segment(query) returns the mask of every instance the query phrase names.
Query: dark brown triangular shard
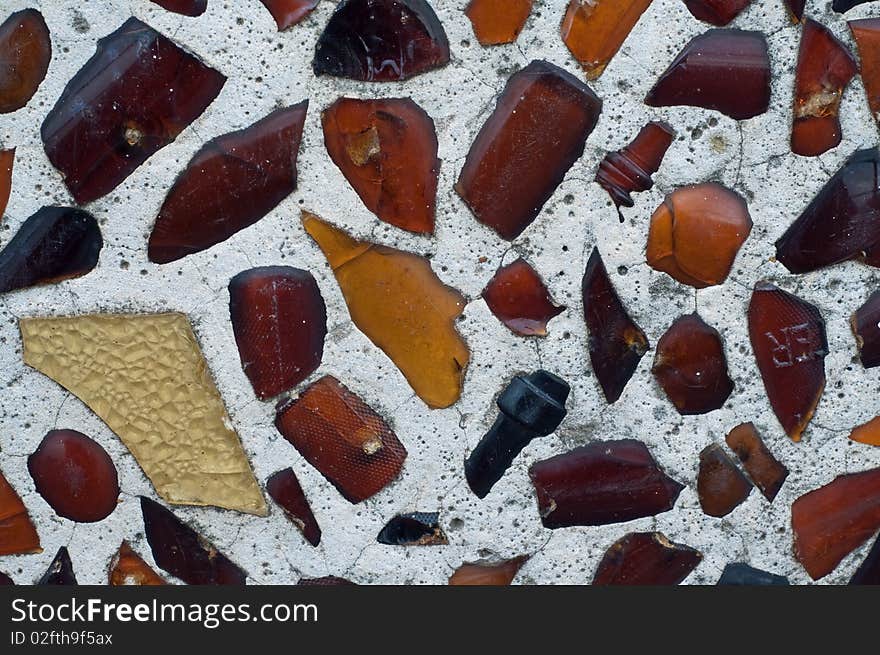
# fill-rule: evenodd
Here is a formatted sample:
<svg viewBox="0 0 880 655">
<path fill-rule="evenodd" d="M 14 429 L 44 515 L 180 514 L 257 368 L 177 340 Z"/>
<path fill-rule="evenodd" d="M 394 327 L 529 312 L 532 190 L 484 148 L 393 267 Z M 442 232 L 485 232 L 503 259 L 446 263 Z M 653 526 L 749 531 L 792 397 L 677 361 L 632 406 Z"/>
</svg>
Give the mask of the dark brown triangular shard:
<svg viewBox="0 0 880 655">
<path fill-rule="evenodd" d="M 78 585 L 73 568 L 69 553 L 66 547 L 62 546 L 58 551 L 54 559 L 45 573 L 35 584 L 38 585 Z"/>
<path fill-rule="evenodd" d="M 160 576 L 131 548 L 127 541 L 123 540 L 119 550 L 111 562 L 108 578 L 108 584 L 112 586 L 150 586 L 167 585 L 166 581 Z"/>
<path fill-rule="evenodd" d="M 289 468 L 273 474 L 267 481 L 267 490 L 270 496 L 283 510 L 288 519 L 298 527 L 307 541 L 313 546 L 317 547 L 321 539 L 321 531 L 302 488 L 293 470 Z"/>
<path fill-rule="evenodd" d="M 264 6 L 268 9 L 276 23 L 279 31 L 282 31 L 302 21 L 307 15 L 311 13 L 318 4 L 320 0 L 260 0 Z"/>
</svg>

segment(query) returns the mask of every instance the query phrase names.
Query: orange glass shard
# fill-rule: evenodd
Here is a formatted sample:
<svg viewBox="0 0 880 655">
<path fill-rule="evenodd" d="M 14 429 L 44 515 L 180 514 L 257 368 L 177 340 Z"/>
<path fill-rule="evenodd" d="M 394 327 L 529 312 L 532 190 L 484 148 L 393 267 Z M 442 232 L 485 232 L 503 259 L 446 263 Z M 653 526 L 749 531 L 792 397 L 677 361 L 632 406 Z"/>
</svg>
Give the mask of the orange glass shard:
<svg viewBox="0 0 880 655">
<path fill-rule="evenodd" d="M 270 13 L 275 21 L 280 32 L 302 21 L 318 4 L 320 0 L 260 0 Z"/>
<path fill-rule="evenodd" d="M 167 585 L 166 581 L 160 576 L 131 548 L 127 541 L 123 540 L 120 548 L 111 563 L 108 578 L 108 584 L 112 586 L 148 586 Z"/>
<path fill-rule="evenodd" d="M 875 119 L 880 121 L 880 18 L 869 18 L 847 22 L 856 43 L 860 59 L 861 75 L 869 106 Z"/>
<path fill-rule="evenodd" d="M 865 424 L 857 427 L 852 430 L 849 438 L 854 441 L 869 445 L 880 446 L 880 417 L 877 417 Z"/>
<path fill-rule="evenodd" d="M 35 9 L 27 9 L 11 14 L 0 26 L 0 114 L 9 113 L 24 107 L 33 96 L 44 79 L 51 59 L 51 42 L 49 30 L 42 15 Z"/>
<path fill-rule="evenodd" d="M 522 566 L 529 560 L 530 556 L 524 555 L 497 563 L 482 562 L 464 563 L 450 576 L 448 584 L 454 586 L 505 586 L 510 585 Z"/>
<path fill-rule="evenodd" d="M 42 552 L 39 537 L 25 506 L 19 496 L 8 482 L 4 475 L 0 471 L 0 555 L 6 555 Z"/>
<path fill-rule="evenodd" d="M 471 0 L 464 11 L 471 23 L 475 34 L 481 45 L 486 46 L 510 43 L 514 42 L 523 28 L 531 12 L 533 5 L 533 0 Z"/>
<path fill-rule="evenodd" d="M 455 328 L 455 320 L 464 311 L 465 299 L 458 291 L 442 283 L 427 260 L 420 256 L 377 244 L 357 240 L 313 214 L 303 211 L 302 221 L 306 231 L 317 243 L 324 253 L 340 286 L 354 324 L 395 363 L 418 396 L 431 408 L 444 408 L 453 405 L 460 396 L 469 354 L 467 346 Z"/>
<path fill-rule="evenodd" d="M 492 313 L 513 332 L 521 336 L 547 336 L 547 322 L 564 311 L 567 307 L 555 305 L 544 283 L 534 268 L 520 257 L 512 263 L 499 269 L 484 290 L 482 295 Z"/>
<path fill-rule="evenodd" d="M 0 219 L 3 216 L 10 196 L 14 161 L 15 148 L 5 150 L 0 150 Z"/>
<path fill-rule="evenodd" d="M 734 428 L 726 437 L 726 443 L 737 456 L 751 479 L 768 501 L 772 502 L 781 488 L 789 473 L 788 469 L 776 459 L 766 446 L 752 423 L 744 423 Z"/>
</svg>

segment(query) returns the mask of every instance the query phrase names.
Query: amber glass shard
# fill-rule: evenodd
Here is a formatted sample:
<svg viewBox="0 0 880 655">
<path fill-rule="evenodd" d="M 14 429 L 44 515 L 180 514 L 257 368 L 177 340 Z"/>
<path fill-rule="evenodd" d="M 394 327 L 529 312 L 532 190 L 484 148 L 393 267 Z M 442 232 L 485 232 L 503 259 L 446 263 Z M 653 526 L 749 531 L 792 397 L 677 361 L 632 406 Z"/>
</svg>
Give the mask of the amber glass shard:
<svg viewBox="0 0 880 655">
<path fill-rule="evenodd" d="M 207 8 L 207 0 L 150 0 L 169 11 L 191 17 L 195 17 L 199 16 L 205 12 Z"/>
<path fill-rule="evenodd" d="M 40 12 L 35 9 L 27 9 L 11 14 L 0 26 L 0 114 L 13 112 L 25 106 L 35 93 L 46 75 L 51 57 L 51 42 L 49 30 Z"/>
<path fill-rule="evenodd" d="M 337 576 L 324 576 L 326 577 L 314 578 L 301 578 L 297 583 L 298 586 L 342 586 L 357 585 L 354 582 Z"/>
<path fill-rule="evenodd" d="M 764 113 L 769 109 L 771 72 L 766 40 L 763 33 L 728 29 L 712 29 L 689 42 L 651 90 L 645 101 L 648 105 L 658 107 L 687 105 L 718 111 L 736 120 L 744 120 Z"/>
<path fill-rule="evenodd" d="M 474 33 L 481 45 L 486 46 L 510 43 L 515 41 L 522 30 L 532 10 L 534 0 L 470 0 L 464 11 L 471 23 Z"/>
<path fill-rule="evenodd" d="M 752 423 L 744 423 L 734 428 L 726 437 L 726 443 L 737 456 L 751 479 L 768 501 L 772 502 L 781 488 L 789 473 L 788 469 L 773 456 L 766 446 Z"/>
<path fill-rule="evenodd" d="M 756 586 L 789 585 L 789 580 L 785 577 L 754 568 L 744 563 L 729 563 L 725 568 L 716 585 L 741 586 Z"/>
<path fill-rule="evenodd" d="M 91 214 L 79 209 L 64 207 L 44 207 L 25 221 L 13 238 L 0 253 L 0 293 L 51 283 L 82 276 L 94 269 L 97 264 L 103 241 L 97 222 Z"/>
<path fill-rule="evenodd" d="M 377 540 L 380 544 L 407 546 L 419 546 L 448 545 L 448 539 L 439 524 L 439 512 L 417 512 L 407 514 L 397 515 L 386 524 L 377 536 Z"/>
<path fill-rule="evenodd" d="M 14 148 L 6 150 L 0 150 L 0 219 L 3 216 L 10 196 L 15 152 Z"/>
<path fill-rule="evenodd" d="M 570 0 L 561 28 L 562 39 L 572 54 L 584 69 L 588 80 L 597 79 L 617 52 L 641 16 L 651 3 L 651 0 L 596 0 L 588 3 L 583 0 Z"/>
<path fill-rule="evenodd" d="M 861 78 L 864 85 L 869 106 L 875 119 L 880 121 L 880 19 L 876 18 L 848 21 L 848 23 L 859 53 Z"/>
<path fill-rule="evenodd" d="M 312 465 L 333 484 L 346 499 L 353 503 L 358 503 L 376 494 L 396 478 L 408 453 L 385 421 L 362 400 L 331 376 L 324 376 L 306 389 L 297 399 L 279 406 L 275 423 L 278 430 L 302 455 Z"/>
<path fill-rule="evenodd" d="M 306 232 L 318 243 L 332 268 L 346 301 L 352 321 L 360 330 L 394 362 L 419 397 L 431 408 L 446 408 L 459 399 L 469 356 L 467 346 L 455 328 L 455 320 L 463 311 L 466 301 L 458 291 L 442 283 L 432 269 L 428 260 L 420 256 L 377 244 L 354 239 L 346 233 L 308 212 L 302 212 L 302 219 Z"/>
<path fill-rule="evenodd" d="M 564 178 L 568 170 L 583 155 L 586 139 L 594 128 L 601 112 L 602 102 L 586 85 L 569 73 L 546 61 L 533 61 L 510 78 L 498 100 L 494 111 L 484 124 L 471 147 L 455 188 L 479 221 L 493 229 L 504 239 L 513 240 L 532 223 Z"/>
<path fill-rule="evenodd" d="M 4 573 L 0 571 L 0 586 L 14 586 L 15 584 L 11 577 Z"/>
<path fill-rule="evenodd" d="M 450 61 L 449 43 L 442 25 L 430 5 L 424 0 L 342 0 L 338 6 L 317 42 L 313 67 L 316 76 L 324 74 L 364 81 L 399 81 L 445 65 Z"/>
<path fill-rule="evenodd" d="M 331 157 L 369 210 L 382 220 L 403 229 L 419 233 L 433 233 L 440 161 L 437 157 L 438 143 L 433 121 L 418 105 L 408 98 L 367 100 L 341 98 L 323 112 L 322 121 L 325 145 Z"/>
<path fill-rule="evenodd" d="M 547 322 L 564 311 L 567 307 L 555 305 L 544 283 L 534 268 L 520 257 L 512 263 L 499 269 L 482 292 L 482 296 L 493 314 L 513 332 L 521 336 L 547 336 Z"/>
<path fill-rule="evenodd" d="M 753 224 L 745 201 L 739 194 L 716 183 L 704 183 L 680 188 L 669 195 L 651 217 L 646 256 L 648 264 L 654 269 L 665 272 L 678 281 L 699 289 L 723 283 L 727 278 L 739 250 L 749 235 Z"/>
<path fill-rule="evenodd" d="M 672 403 L 682 415 L 703 414 L 721 408 L 735 387 L 730 379 L 720 334 L 695 313 L 678 318 L 658 342 L 652 372 Z"/>
<path fill-rule="evenodd" d="M 44 438 L 35 452 L 28 457 L 27 465 L 37 491 L 59 516 L 83 523 L 102 521 L 116 508 L 120 491 L 116 467 L 110 457 L 101 445 L 82 433 L 72 430 L 51 430 Z"/>
<path fill-rule="evenodd" d="M 854 441 L 869 445 L 880 446 L 880 416 L 866 423 L 853 429 L 849 438 Z"/>
<path fill-rule="evenodd" d="M 827 28 L 808 18 L 804 24 L 798 59 L 795 84 L 794 113 L 791 141 L 792 152 L 804 156 L 818 156 L 841 143 L 841 128 L 838 116 L 839 108 L 845 88 L 858 70 L 858 65 L 848 50 Z"/>
<path fill-rule="evenodd" d="M 268 9 L 276 23 L 279 31 L 282 31 L 302 21 L 318 4 L 320 0 L 260 0 L 264 6 Z"/>
<path fill-rule="evenodd" d="M 321 363 L 326 332 L 326 308 L 314 277 L 307 271 L 290 267 L 274 266 L 250 269 L 235 276 L 229 284 L 231 321 L 243 369 L 260 399 L 270 398 L 292 388 L 307 378 Z"/>
<path fill-rule="evenodd" d="M 839 476 L 830 483 L 798 498 L 792 505 L 792 521 L 795 555 L 813 579 L 817 580 L 832 572 L 844 557 L 863 544 L 880 528 L 880 467 L 866 471 Z"/>
<path fill-rule="evenodd" d="M 36 585 L 78 585 L 67 547 L 62 546 L 58 551 L 54 559 L 45 573 L 36 583 Z"/>
<path fill-rule="evenodd" d="M 880 537 L 878 537 L 865 559 L 849 581 L 849 585 L 871 585 L 875 586 L 880 585 Z"/>
<path fill-rule="evenodd" d="M 613 403 L 617 401 L 627 383 L 635 371 L 639 362 L 650 346 L 644 333 L 627 313 L 609 278 L 598 249 L 594 248 L 587 265 L 582 284 L 583 307 L 589 335 L 589 352 L 593 370 L 608 402 Z"/>
<path fill-rule="evenodd" d="M 697 19 L 711 24 L 715 26 L 722 27 L 728 24 L 751 3 L 751 0 L 683 0 L 689 12 Z"/>
<path fill-rule="evenodd" d="M 771 406 L 787 435 L 794 441 L 800 441 L 803 432 L 812 417 L 825 386 L 824 359 L 828 352 L 824 320 L 816 307 L 762 280 L 755 285 L 748 311 L 748 319 L 750 340 Z"/>
<path fill-rule="evenodd" d="M 784 0 L 784 3 L 793 22 L 797 23 L 802 21 L 806 2 L 806 0 Z"/>
<path fill-rule="evenodd" d="M 880 365 L 880 291 L 873 293 L 864 304 L 852 316 L 850 320 L 851 328 L 856 340 L 861 362 L 865 368 L 872 368 Z"/>
<path fill-rule="evenodd" d="M 37 553 L 42 552 L 39 537 L 32 521 L 21 499 L 0 471 L 0 556 L 24 553 Z"/>
<path fill-rule="evenodd" d="M 293 470 L 289 468 L 273 474 L 267 481 L 267 490 L 270 496 L 283 510 L 286 516 L 302 533 L 305 539 L 313 546 L 317 547 L 321 539 L 321 531 L 302 488 Z"/>
<path fill-rule="evenodd" d="M 528 472 L 535 489 L 542 522 L 546 528 L 558 528 L 579 525 L 606 525 L 658 514 L 672 509 L 683 486 L 666 475 L 659 467 L 644 444 L 636 440 L 627 439 L 618 441 L 596 442 L 534 464 Z"/>
<path fill-rule="evenodd" d="M 612 545 L 606 552 L 598 566 L 592 582 L 593 585 L 679 585 L 698 565 L 702 559 L 702 554 L 693 548 L 672 542 L 660 532 L 647 533 L 629 533 Z"/>
<path fill-rule="evenodd" d="M 715 517 L 723 517 L 727 515 L 748 498 L 753 486 L 718 444 L 710 444 L 700 454 L 700 462 L 697 483 L 697 491 L 701 507 L 707 515 Z"/>
<path fill-rule="evenodd" d="M 21 318 L 24 362 L 58 382 L 90 407 L 126 444 L 159 493 L 168 502 L 180 504 L 211 505 L 265 516 L 265 501 L 215 385 L 186 315 L 170 313 L 150 315 L 102 314 L 52 318 Z"/>
<path fill-rule="evenodd" d="M 153 154 L 173 141 L 218 95 L 227 78 L 136 18 L 130 18 L 118 30 L 98 41 L 97 52 L 68 83 L 58 101 L 42 125 L 42 138 L 48 158 L 63 175 L 66 184 L 78 204 L 85 204 L 110 192 Z"/>
<path fill-rule="evenodd" d="M 512 559 L 494 563 L 484 562 L 464 563 L 449 577 L 448 584 L 454 586 L 509 586 L 523 565 L 529 560 L 530 556 L 523 555 Z"/>
<path fill-rule="evenodd" d="M 108 578 L 108 584 L 112 586 L 148 586 L 167 585 L 166 581 L 160 576 L 131 548 L 127 541 L 123 540 L 120 548 L 111 563 Z"/>
</svg>

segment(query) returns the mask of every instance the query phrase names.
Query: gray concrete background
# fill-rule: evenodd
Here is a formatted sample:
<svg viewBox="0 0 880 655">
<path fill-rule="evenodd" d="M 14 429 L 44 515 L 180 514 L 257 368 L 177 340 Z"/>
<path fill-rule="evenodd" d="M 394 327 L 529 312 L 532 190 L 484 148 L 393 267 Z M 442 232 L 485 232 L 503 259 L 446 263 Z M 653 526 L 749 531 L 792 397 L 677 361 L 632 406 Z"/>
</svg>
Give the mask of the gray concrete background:
<svg viewBox="0 0 880 655">
<path fill-rule="evenodd" d="M 781 0 L 753 3 L 732 25 L 766 32 L 773 66 L 772 109 L 763 116 L 739 123 L 713 112 L 692 108 L 652 109 L 641 103 L 647 91 L 686 42 L 709 27 L 693 18 L 679 0 L 655 0 L 593 89 L 605 101 L 602 115 L 585 151 L 538 218 L 512 246 L 478 223 L 451 189 L 469 147 L 510 73 L 540 57 L 580 74 L 558 34 L 566 0 L 539 0 L 517 44 L 480 48 L 462 11 L 466 0 L 433 0 L 452 47 L 451 65 L 403 83 L 375 85 L 312 76 L 313 45 L 336 5 L 326 0 L 303 23 L 281 34 L 258 0 L 210 0 L 207 13 L 195 20 L 170 13 L 147 1 L 0 0 L 0 15 L 32 5 L 43 12 L 52 34 L 53 54 L 47 78 L 26 108 L 0 118 L 0 146 L 17 148 L 12 195 L 0 231 L 3 246 L 26 218 L 45 204 L 73 204 L 42 148 L 38 128 L 69 79 L 94 52 L 96 42 L 133 14 L 190 49 L 230 78 L 216 101 L 171 145 L 156 154 L 112 193 L 87 207 L 100 221 L 106 243 L 97 269 L 83 278 L 0 296 L 0 468 L 23 497 L 43 539 L 44 554 L 0 558 L 0 569 L 25 584 L 42 575 L 60 545 L 68 545 L 79 582 L 103 584 L 109 561 L 124 537 L 152 564 L 136 496 L 157 497 L 140 468 L 116 436 L 76 398 L 22 363 L 17 317 L 81 312 L 187 312 L 260 482 L 287 465 L 300 477 L 324 534 L 319 549 L 309 546 L 273 503 L 266 519 L 210 508 L 174 507 L 174 511 L 247 571 L 253 584 L 291 583 L 303 576 L 342 575 L 360 583 L 443 584 L 460 562 L 532 554 L 517 582 L 587 584 L 606 547 L 628 531 L 655 530 L 704 552 L 704 561 L 686 582 L 714 584 L 727 562 L 740 560 L 805 583 L 810 580 L 791 554 L 790 506 L 795 498 L 843 473 L 880 466 L 880 449 L 849 442 L 848 430 L 880 413 L 880 370 L 862 370 L 847 318 L 877 286 L 877 271 L 853 262 L 798 277 L 771 261 L 774 241 L 854 149 L 877 145 L 877 133 L 858 77 L 849 87 L 842 103 L 843 144 L 818 159 L 792 156 L 788 144 L 799 28 L 790 24 Z M 366 503 L 350 505 L 274 431 L 274 405 L 256 400 L 240 366 L 228 314 L 228 280 L 245 268 L 276 263 L 306 268 L 315 275 L 327 304 L 329 331 L 319 375 L 334 374 L 387 418 L 410 453 L 400 479 Z M 430 256 L 437 274 L 471 300 L 459 327 L 473 354 L 460 403 L 447 410 L 429 410 L 413 393 L 395 366 L 354 327 L 326 261 L 298 223 L 302 206 L 361 237 Z M 311 101 L 300 157 L 298 190 L 261 221 L 208 251 L 162 267 L 147 262 L 145 241 L 167 190 L 194 152 L 212 137 L 250 124 L 277 107 L 306 99 Z M 646 355 L 619 402 L 607 406 L 589 368 L 579 289 L 586 258 L 597 244 L 620 294 L 653 345 L 677 316 L 695 310 L 722 333 L 736 389 L 724 408 L 701 417 L 680 417 L 650 375 L 653 352 Z M 364 206 L 325 153 L 320 126 L 320 111 L 340 96 L 414 98 L 436 121 L 442 162 L 435 237 L 418 237 L 379 222 Z M 529 464 L 587 442 L 622 438 L 642 439 L 669 474 L 688 486 L 671 512 L 625 524 L 551 531 L 542 529 L 527 472 Z M 790 443 L 770 410 L 748 341 L 745 314 L 752 284 L 763 277 L 819 306 L 828 328 L 827 388 L 803 443 Z M 696 292 L 647 267 L 643 258 L 649 217 L 666 194 L 682 184 L 717 180 L 745 195 L 755 226 L 725 285 Z M 533 442 L 483 502 L 464 483 L 462 463 L 495 417 L 494 397 L 514 374 L 544 366 L 572 383 L 568 418 L 556 435 Z M 51 428 L 77 428 L 101 442 L 118 465 L 123 493 L 118 509 L 101 524 L 77 524 L 58 517 L 36 493 L 25 460 Z M 699 452 L 740 422 L 754 420 L 772 450 L 792 472 L 772 506 L 756 491 L 725 520 L 703 515 L 694 489 Z M 516 338 L 489 313 L 479 294 L 498 266 L 522 255 L 536 267 L 566 311 L 551 322 L 545 339 Z M 651 191 L 640 194 L 621 225 L 605 191 L 591 181 L 603 155 L 628 143 L 645 121 L 663 117 L 679 131 Z M 439 510 L 450 546 L 402 548 L 378 545 L 374 536 L 396 512 Z M 824 3 L 810 2 L 807 12 L 853 46 L 845 21 Z M 864 556 L 863 547 L 822 582 L 844 583 Z M 871 4 L 850 11 L 846 19 L 870 16 Z"/>
</svg>

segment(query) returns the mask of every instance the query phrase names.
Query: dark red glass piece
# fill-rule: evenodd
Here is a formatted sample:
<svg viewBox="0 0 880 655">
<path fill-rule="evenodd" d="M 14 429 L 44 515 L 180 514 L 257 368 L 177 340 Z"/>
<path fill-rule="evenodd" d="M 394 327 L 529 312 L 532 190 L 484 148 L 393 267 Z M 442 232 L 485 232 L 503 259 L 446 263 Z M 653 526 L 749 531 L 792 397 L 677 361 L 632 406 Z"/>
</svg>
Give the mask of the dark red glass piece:
<svg viewBox="0 0 880 655">
<path fill-rule="evenodd" d="M 37 491 L 58 515 L 74 521 L 86 523 L 100 521 L 110 515 L 116 507 L 120 490 L 116 468 L 111 458 L 100 444 L 83 434 L 73 430 L 53 430 L 48 432 L 35 452 L 29 456 L 27 465 Z"/>
<path fill-rule="evenodd" d="M 531 557 L 527 555 L 522 555 L 512 559 L 494 563 L 484 562 L 463 563 L 449 578 L 448 584 L 452 586 L 509 586 L 519 571 Z"/>
<path fill-rule="evenodd" d="M 55 557 L 47 570 L 44 574 L 36 583 L 36 585 L 58 585 L 67 586 L 78 585 L 67 547 L 61 546 Z"/>
<path fill-rule="evenodd" d="M 366 100 L 340 98 L 322 113 L 322 122 L 325 145 L 332 159 L 369 210 L 386 222 L 406 230 L 419 233 L 433 233 L 440 162 L 437 156 L 438 143 L 433 120 L 410 98 Z"/>
<path fill-rule="evenodd" d="M 665 474 L 659 467 L 644 444 L 635 440 L 628 439 L 618 441 L 596 442 L 534 464 L 528 472 L 535 489 L 543 525 L 548 528 L 557 528 L 579 525 L 607 525 L 655 515 L 672 509 L 683 486 Z"/>
<path fill-rule="evenodd" d="M 51 58 L 51 42 L 49 30 L 40 12 L 35 9 L 27 9 L 11 14 L 0 26 L 0 114 L 13 112 L 25 106 L 35 93 L 45 77 Z"/>
<path fill-rule="evenodd" d="M 629 533 L 612 545 L 606 552 L 598 566 L 592 582 L 593 585 L 678 585 L 698 566 L 702 559 L 702 554 L 693 548 L 672 542 L 659 532 L 648 532 L 644 533 Z"/>
<path fill-rule="evenodd" d="M 784 3 L 789 14 L 793 22 L 797 23 L 802 21 L 806 2 L 806 0 L 784 0 Z"/>
<path fill-rule="evenodd" d="M 4 215 L 11 192 L 12 177 L 15 155 L 15 148 L 4 150 L 0 150 L 0 219 Z"/>
<path fill-rule="evenodd" d="M 833 0 L 831 5 L 834 12 L 839 13 L 845 13 L 855 7 L 873 0 Z"/>
<path fill-rule="evenodd" d="M 4 573 L 0 571 L 0 586 L 14 586 L 15 584 L 11 577 Z"/>
<path fill-rule="evenodd" d="M 226 80 L 224 76 L 133 16 L 113 33 L 99 40 L 96 53 L 67 84 L 60 98 L 43 123 L 41 133 L 48 158 L 64 177 L 65 183 L 78 204 L 88 203 L 112 191 L 153 154 L 173 141 L 179 133 L 201 114 L 220 92 Z"/>
<path fill-rule="evenodd" d="M 270 398 L 292 388 L 307 378 L 321 363 L 326 332 L 326 308 L 314 277 L 307 271 L 290 267 L 273 266 L 250 269 L 235 276 L 229 284 L 231 321 L 243 369 L 259 399 Z"/>
<path fill-rule="evenodd" d="M 218 137 L 208 142 L 193 158 L 175 182 L 164 201 L 149 239 L 148 255 L 151 262 L 167 263 L 214 246 L 263 218 L 297 187 L 297 159 L 308 103 L 304 101 L 291 107 L 277 110 L 247 128 Z"/>
<path fill-rule="evenodd" d="M 847 555 L 866 542 L 880 529 L 880 467 L 866 471 L 839 476 L 830 483 L 798 498 L 792 505 L 792 522 L 795 556 L 815 581 L 832 572 Z"/>
<path fill-rule="evenodd" d="M 748 119 L 766 112 L 769 108 L 771 72 L 766 40 L 763 33 L 729 29 L 711 29 L 689 42 L 651 90 L 645 101 L 648 105 L 658 107 L 686 105 L 718 111 L 736 120 Z"/>
<path fill-rule="evenodd" d="M 267 490 L 269 495 L 283 510 L 288 519 L 297 526 L 307 541 L 313 546 L 317 547 L 321 539 L 321 531 L 298 479 L 292 469 L 288 468 L 273 474 L 267 481 Z"/>
<path fill-rule="evenodd" d="M 808 18 L 803 27 L 796 72 L 791 148 L 794 153 L 803 156 L 818 156 L 841 143 L 841 128 L 838 116 L 839 108 L 845 88 L 858 71 L 858 66 L 850 51 L 827 28 Z"/>
<path fill-rule="evenodd" d="M 652 372 L 656 379 L 680 414 L 685 415 L 703 414 L 721 408 L 735 386 L 729 376 L 720 334 L 695 313 L 677 319 L 658 342 Z"/>
<path fill-rule="evenodd" d="M 4 475 L 0 471 L 0 556 L 24 553 L 38 553 L 42 551 L 38 534 L 25 506 L 20 497 L 8 482 Z"/>
<path fill-rule="evenodd" d="M 583 307 L 589 335 L 589 352 L 593 370 L 608 402 L 613 403 L 617 401 L 627 383 L 634 373 L 641 359 L 650 347 L 645 334 L 627 313 L 609 278 L 598 248 L 594 248 L 587 265 L 582 284 Z"/>
<path fill-rule="evenodd" d="M 302 21 L 318 4 L 320 0 L 260 0 L 264 6 L 268 9 L 276 23 L 279 31 L 282 31 Z"/>
<path fill-rule="evenodd" d="M 726 437 L 726 443 L 737 456 L 751 479 L 768 501 L 772 502 L 775 498 L 789 474 L 788 469 L 776 459 L 766 446 L 752 423 L 745 423 L 734 428 Z"/>
<path fill-rule="evenodd" d="M 482 296 L 490 310 L 501 322 L 513 332 L 521 336 L 547 336 L 547 322 L 564 311 L 567 307 L 555 305 L 543 281 L 533 267 L 520 257 L 510 264 L 499 269 L 482 292 Z"/>
<path fill-rule="evenodd" d="M 715 517 L 723 517 L 727 515 L 748 498 L 751 491 L 752 485 L 739 469 L 733 461 L 724 451 L 722 447 L 716 444 L 710 444 L 700 454 L 700 461 L 697 482 L 697 491 L 701 507 L 707 515 Z"/>
<path fill-rule="evenodd" d="M 356 583 L 344 578 L 336 576 L 324 576 L 326 577 L 314 578 L 301 578 L 297 583 L 298 586 L 345 586 L 356 585 Z"/>
<path fill-rule="evenodd" d="M 869 18 L 857 20 L 847 21 L 857 46 L 860 63 L 860 74 L 864 87 L 869 107 L 876 121 L 880 121 L 880 18 Z"/>
<path fill-rule="evenodd" d="M 94 269 L 97 264 L 103 241 L 97 222 L 91 214 L 79 209 L 64 207 L 44 207 L 25 221 L 13 238 L 0 253 L 0 293 L 39 285 L 48 284 L 84 275 Z"/>
<path fill-rule="evenodd" d="M 856 571 L 850 580 L 848 585 L 869 585 L 876 586 L 880 585 L 880 536 L 878 536 L 863 562 Z"/>
<path fill-rule="evenodd" d="M 146 536 L 152 552 L 154 560 L 159 567 L 189 584 L 198 585 L 245 585 L 247 574 L 200 535 L 177 518 L 171 511 L 159 504 L 145 497 L 140 497 Z"/>
<path fill-rule="evenodd" d="M 455 188 L 479 221 L 493 229 L 504 239 L 513 240 L 531 224 L 562 181 L 569 168 L 582 156 L 587 138 L 597 123 L 603 103 L 582 81 L 550 62 L 535 60 L 510 78 L 498 100 L 494 111 L 484 124 L 471 147 Z"/>
<path fill-rule="evenodd" d="M 313 65 L 316 76 L 324 74 L 358 80 L 383 82 L 404 80 L 424 72 L 446 65 L 450 59 L 449 43 L 444 29 L 430 5 L 424 0 L 342 0 L 318 40 Z"/>
<path fill-rule="evenodd" d="M 880 365 L 880 290 L 870 296 L 863 306 L 858 309 L 852 316 L 850 320 L 851 327 L 856 340 L 861 362 L 865 368 L 872 368 Z"/>
<path fill-rule="evenodd" d="M 406 450 L 384 420 L 356 395 L 331 376 L 324 376 L 306 389 L 298 398 L 278 406 L 275 424 L 280 433 L 326 478 L 330 481 L 349 502 L 358 503 L 376 494 L 397 477 L 407 455 Z"/>
<path fill-rule="evenodd" d="M 762 280 L 755 285 L 748 311 L 748 320 L 750 340 L 771 406 L 787 435 L 794 441 L 800 441 L 804 430 L 812 417 L 825 386 L 824 359 L 828 352 L 824 320 L 816 307 Z"/>
<path fill-rule="evenodd" d="M 697 19 L 711 24 L 715 26 L 722 27 L 728 24 L 750 4 L 752 0 L 683 0 L 689 12 Z"/>
<path fill-rule="evenodd" d="M 151 1 L 169 11 L 191 17 L 196 17 L 201 15 L 207 10 L 207 0 L 151 0 Z"/>
<path fill-rule="evenodd" d="M 378 542 L 385 545 L 418 546 L 447 545 L 448 539 L 439 524 L 439 512 L 416 512 L 396 516 L 389 521 L 380 532 L 377 537 Z"/>
<path fill-rule="evenodd" d="M 123 540 L 119 550 L 111 562 L 108 578 L 108 584 L 112 586 L 159 586 L 168 583 L 160 576 L 131 548 L 127 541 Z"/>
</svg>

